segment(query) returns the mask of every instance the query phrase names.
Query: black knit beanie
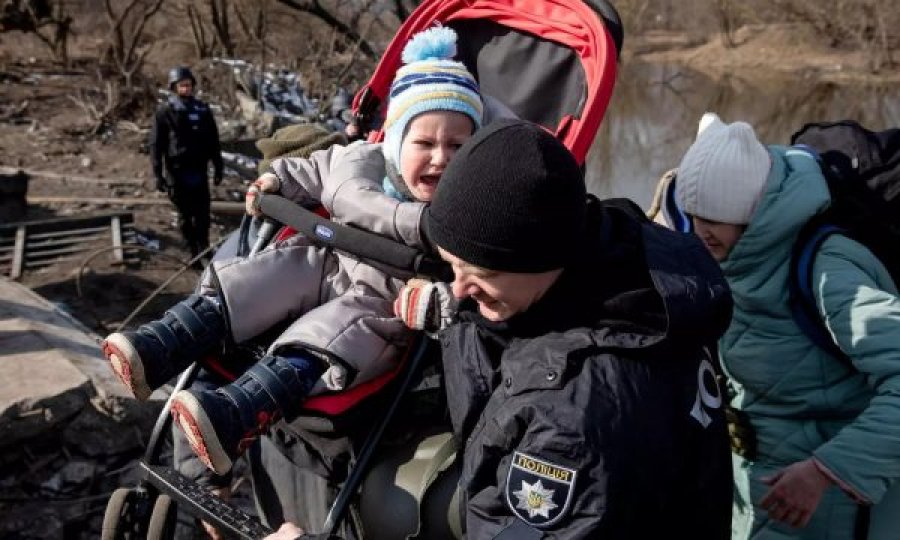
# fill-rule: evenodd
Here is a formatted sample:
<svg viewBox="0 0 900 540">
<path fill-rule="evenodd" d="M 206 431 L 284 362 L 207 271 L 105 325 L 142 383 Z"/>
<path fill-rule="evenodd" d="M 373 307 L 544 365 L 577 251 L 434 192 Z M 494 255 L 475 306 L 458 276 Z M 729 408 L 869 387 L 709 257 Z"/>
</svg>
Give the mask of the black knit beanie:
<svg viewBox="0 0 900 540">
<path fill-rule="evenodd" d="M 574 157 L 558 139 L 537 125 L 519 120 L 498 120 L 481 129 L 459 149 L 443 174 L 432 202 L 426 211 L 425 224 L 431 242 L 468 263 L 491 270 L 520 273 L 537 273 L 565 267 L 583 247 L 586 206 L 586 190 L 582 173 Z"/>
</svg>

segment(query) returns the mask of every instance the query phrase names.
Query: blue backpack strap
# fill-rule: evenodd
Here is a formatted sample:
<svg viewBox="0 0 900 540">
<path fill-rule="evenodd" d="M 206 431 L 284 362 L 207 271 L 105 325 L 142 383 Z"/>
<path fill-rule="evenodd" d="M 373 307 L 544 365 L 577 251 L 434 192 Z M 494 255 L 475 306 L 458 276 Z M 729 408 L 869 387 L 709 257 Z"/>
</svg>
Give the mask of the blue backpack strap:
<svg viewBox="0 0 900 540">
<path fill-rule="evenodd" d="M 811 146 L 803 143 L 797 143 L 791 147 L 802 150 L 812 155 L 815 160 L 819 163 L 821 167 L 822 161 L 821 156 L 817 150 Z"/>
<path fill-rule="evenodd" d="M 789 278 L 789 303 L 793 318 L 804 333 L 819 347 L 836 357 L 850 363 L 849 358 L 837 345 L 826 327 L 817 306 L 813 286 L 813 267 L 818 250 L 827 238 L 834 234 L 844 234 L 846 230 L 831 224 L 811 223 L 802 230 L 794 246 Z"/>
<path fill-rule="evenodd" d="M 669 183 L 666 189 L 664 199 L 664 203 L 666 212 L 666 216 L 669 220 L 673 229 L 680 232 L 687 233 L 693 232 L 692 222 L 690 218 L 678 205 L 675 195 L 675 191 L 677 179 L 677 175 Z"/>
</svg>

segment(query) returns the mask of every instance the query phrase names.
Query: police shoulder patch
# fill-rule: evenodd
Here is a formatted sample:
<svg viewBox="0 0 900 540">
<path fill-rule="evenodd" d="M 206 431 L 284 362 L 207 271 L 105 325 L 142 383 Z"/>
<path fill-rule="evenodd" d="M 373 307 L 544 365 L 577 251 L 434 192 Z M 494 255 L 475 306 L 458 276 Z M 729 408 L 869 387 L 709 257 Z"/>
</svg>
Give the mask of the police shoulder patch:
<svg viewBox="0 0 900 540">
<path fill-rule="evenodd" d="M 515 450 L 508 472 L 506 486 L 506 497 L 508 505 L 515 515 L 535 527 L 545 527 L 555 524 L 568 512 L 574 490 L 576 471 L 539 458 L 533 457 Z"/>
</svg>

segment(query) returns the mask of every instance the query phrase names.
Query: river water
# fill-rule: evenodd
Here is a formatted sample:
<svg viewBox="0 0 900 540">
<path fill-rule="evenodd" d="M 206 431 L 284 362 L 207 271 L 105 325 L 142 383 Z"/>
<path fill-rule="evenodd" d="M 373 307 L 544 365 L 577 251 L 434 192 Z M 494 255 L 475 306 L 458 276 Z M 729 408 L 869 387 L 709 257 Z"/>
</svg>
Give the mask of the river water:
<svg viewBox="0 0 900 540">
<path fill-rule="evenodd" d="M 657 181 L 664 172 L 676 166 L 695 136 L 698 122 L 704 111 L 717 112 L 725 122 L 744 120 L 754 126 L 760 140 L 767 144 L 788 144 L 791 134 L 808 122 L 832 120 L 853 119 L 872 129 L 900 126 L 900 86 L 844 86 L 788 78 L 754 81 L 732 76 L 716 80 L 680 67 L 632 63 L 621 67 L 613 96 L 587 161 L 587 184 L 589 191 L 600 197 L 628 197 L 646 209 L 650 203 Z"/>
</svg>

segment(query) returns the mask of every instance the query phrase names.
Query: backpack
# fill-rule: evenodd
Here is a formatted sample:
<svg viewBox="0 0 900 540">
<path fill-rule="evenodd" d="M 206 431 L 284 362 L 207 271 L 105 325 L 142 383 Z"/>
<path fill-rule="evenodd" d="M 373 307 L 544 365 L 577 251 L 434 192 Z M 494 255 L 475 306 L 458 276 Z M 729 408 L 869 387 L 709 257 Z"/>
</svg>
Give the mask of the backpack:
<svg viewBox="0 0 900 540">
<path fill-rule="evenodd" d="M 865 245 L 886 267 L 895 283 L 900 284 L 900 128 L 873 132 L 850 120 L 807 124 L 791 137 L 791 144 L 809 150 L 818 160 L 829 187 L 832 199 L 832 206 L 803 227 L 794 246 L 789 281 L 790 305 L 794 319 L 805 333 L 819 346 L 839 358 L 849 360 L 833 340 L 820 316 L 813 292 L 813 265 L 817 251 L 824 241 L 833 234 L 843 234 Z"/>
</svg>

